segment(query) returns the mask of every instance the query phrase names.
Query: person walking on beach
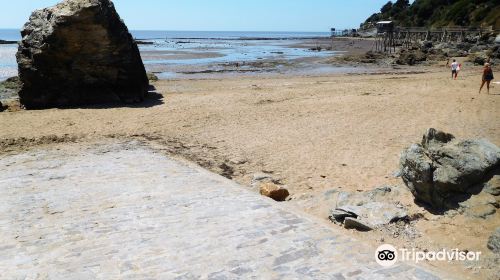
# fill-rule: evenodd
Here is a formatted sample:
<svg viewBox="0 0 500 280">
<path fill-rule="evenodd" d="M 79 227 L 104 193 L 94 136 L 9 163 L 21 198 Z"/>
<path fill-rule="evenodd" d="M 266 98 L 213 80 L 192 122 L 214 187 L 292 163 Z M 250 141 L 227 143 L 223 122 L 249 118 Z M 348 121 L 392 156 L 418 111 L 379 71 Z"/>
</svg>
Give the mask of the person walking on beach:
<svg viewBox="0 0 500 280">
<path fill-rule="evenodd" d="M 459 68 L 460 66 L 458 62 L 454 59 L 452 64 L 451 65 L 452 75 L 452 79 L 455 79 L 456 81 L 458 74 Z"/>
<path fill-rule="evenodd" d="M 494 78 L 492 69 L 489 63 L 485 63 L 483 71 L 482 79 L 482 83 L 479 92 L 480 94 L 485 84 L 487 85 L 487 92 L 489 95 L 490 83 Z"/>
</svg>

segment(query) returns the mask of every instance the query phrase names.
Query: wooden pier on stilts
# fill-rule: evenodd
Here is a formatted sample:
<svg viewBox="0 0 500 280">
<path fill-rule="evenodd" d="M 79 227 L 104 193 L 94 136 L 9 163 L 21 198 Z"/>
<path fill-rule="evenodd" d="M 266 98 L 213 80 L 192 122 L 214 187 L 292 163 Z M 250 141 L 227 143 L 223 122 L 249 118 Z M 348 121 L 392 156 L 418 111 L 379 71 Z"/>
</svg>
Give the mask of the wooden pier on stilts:
<svg viewBox="0 0 500 280">
<path fill-rule="evenodd" d="M 377 33 L 375 42 L 373 47 L 375 51 L 392 53 L 396 51 L 396 47 L 407 49 L 416 44 L 424 41 L 441 42 L 462 42 L 469 37 L 481 37 L 483 34 L 495 32 L 492 28 L 460 27 L 432 28 L 412 27 L 394 27 L 392 22 L 386 21 L 388 22 L 381 22 L 377 24 Z"/>
</svg>

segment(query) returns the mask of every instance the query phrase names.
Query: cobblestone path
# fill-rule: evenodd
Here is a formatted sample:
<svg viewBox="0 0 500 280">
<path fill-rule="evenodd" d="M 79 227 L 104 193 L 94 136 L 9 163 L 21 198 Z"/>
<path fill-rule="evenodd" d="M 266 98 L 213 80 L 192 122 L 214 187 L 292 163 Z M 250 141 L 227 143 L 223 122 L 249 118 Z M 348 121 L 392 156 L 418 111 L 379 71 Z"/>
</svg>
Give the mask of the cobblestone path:
<svg viewBox="0 0 500 280">
<path fill-rule="evenodd" d="M 39 149 L 0 158 L 0 279 L 256 279 L 441 279 L 425 269 L 402 264 L 387 269 L 374 262 L 374 249 L 333 230 L 321 221 L 251 192 L 232 182 L 202 169 L 170 159 L 136 143 L 106 144 L 91 146 L 66 144 L 43 150 Z"/>
</svg>

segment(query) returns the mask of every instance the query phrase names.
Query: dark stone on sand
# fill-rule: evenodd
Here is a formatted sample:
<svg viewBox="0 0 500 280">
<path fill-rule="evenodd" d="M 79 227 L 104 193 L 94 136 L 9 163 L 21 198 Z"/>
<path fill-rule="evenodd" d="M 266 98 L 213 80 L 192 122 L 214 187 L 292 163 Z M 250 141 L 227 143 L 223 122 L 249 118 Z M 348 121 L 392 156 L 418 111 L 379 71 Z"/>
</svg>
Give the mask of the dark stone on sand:
<svg viewBox="0 0 500 280">
<path fill-rule="evenodd" d="M 141 102 L 147 94 L 149 84 L 138 48 L 126 26 L 120 18 L 110 0 L 66 0 L 55 6 L 35 11 L 21 31 L 22 38 L 17 55 L 19 74 L 22 84 L 19 94 L 21 103 L 28 109 L 72 106 L 120 101 L 126 103 Z"/>
<path fill-rule="evenodd" d="M 421 49 L 424 53 L 428 53 L 433 47 L 433 45 L 434 45 L 432 41 L 425 41 L 421 43 Z"/>
<path fill-rule="evenodd" d="M 347 217 L 344 222 L 344 227 L 347 229 L 354 229 L 360 231 L 369 231 L 373 230 L 372 226 L 367 223 L 362 221 L 355 218 Z"/>
<path fill-rule="evenodd" d="M 475 53 L 469 56 L 469 59 L 476 65 L 483 65 L 487 62 L 489 57 L 488 56 L 485 52 L 477 52 L 479 53 Z"/>
<path fill-rule="evenodd" d="M 400 65 L 414 65 L 427 59 L 427 57 L 425 53 L 419 49 L 415 50 L 408 50 L 402 49 L 399 53 L 397 58 L 395 62 Z"/>
<path fill-rule="evenodd" d="M 341 223 L 345 221 L 345 219 L 349 217 L 352 218 L 356 219 L 357 217 L 357 215 L 351 212 L 340 209 L 333 209 L 332 211 L 331 209 L 331 214 L 330 219 L 333 221 L 339 222 Z"/>
</svg>

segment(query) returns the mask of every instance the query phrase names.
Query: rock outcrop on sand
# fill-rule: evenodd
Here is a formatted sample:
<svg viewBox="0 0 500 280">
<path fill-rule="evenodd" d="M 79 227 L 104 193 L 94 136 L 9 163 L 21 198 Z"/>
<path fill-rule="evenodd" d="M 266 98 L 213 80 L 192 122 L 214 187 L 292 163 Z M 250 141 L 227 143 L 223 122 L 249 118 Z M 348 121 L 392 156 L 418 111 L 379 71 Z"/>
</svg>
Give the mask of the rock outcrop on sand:
<svg viewBox="0 0 500 280">
<path fill-rule="evenodd" d="M 120 18 L 110 0 L 66 0 L 56 6 L 35 11 L 21 31 L 22 38 L 17 55 L 18 66 L 22 87 L 19 93 L 21 103 L 28 109 L 80 105 L 119 101 L 129 103 L 142 101 L 148 91 L 148 79 L 138 48 L 126 26 Z"/>
<path fill-rule="evenodd" d="M 0 82 L 0 100 L 3 100 L 14 99 L 18 98 L 18 93 L 21 86 L 20 82 L 18 77 L 13 77 L 9 78 L 4 81 Z"/>
<path fill-rule="evenodd" d="M 415 49 L 415 50 L 411 49 L 409 50 L 403 49 L 398 52 L 397 58 L 396 56 L 395 61 L 395 63 L 401 65 L 414 65 L 418 63 L 426 60 L 427 58 L 425 53 L 419 49 Z"/>
<path fill-rule="evenodd" d="M 481 193 L 484 183 L 491 179 L 493 171 L 500 167 L 500 149 L 485 139 L 457 141 L 454 136 L 434 129 L 429 129 L 425 135 L 421 144 L 414 144 L 403 152 L 401 158 L 401 170 L 402 178 L 417 200 L 426 203 L 435 209 L 458 208 L 458 203 L 468 200 L 473 194 Z"/>
<path fill-rule="evenodd" d="M 397 221 L 406 219 L 408 216 L 407 210 L 404 206 L 400 204 L 398 200 L 403 193 L 400 187 L 381 187 L 370 191 L 361 193 L 341 192 L 338 195 L 335 207 L 331 211 L 330 219 L 336 223 L 343 224 L 346 229 L 356 229 L 362 231 L 369 231 Z"/>
</svg>

